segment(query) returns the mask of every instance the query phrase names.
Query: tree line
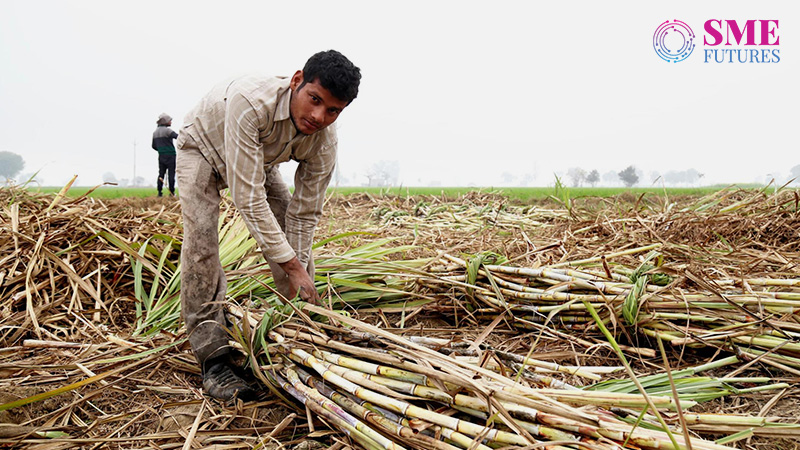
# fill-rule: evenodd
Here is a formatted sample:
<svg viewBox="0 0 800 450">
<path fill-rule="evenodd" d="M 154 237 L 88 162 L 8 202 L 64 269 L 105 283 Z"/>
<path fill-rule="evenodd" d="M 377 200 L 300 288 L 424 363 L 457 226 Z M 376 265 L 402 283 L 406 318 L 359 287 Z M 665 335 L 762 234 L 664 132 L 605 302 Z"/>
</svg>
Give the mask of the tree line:
<svg viewBox="0 0 800 450">
<path fill-rule="evenodd" d="M 684 170 L 672 170 L 662 173 L 655 171 L 646 174 L 635 166 L 630 165 L 619 171 L 610 170 L 602 175 L 595 169 L 587 171 L 579 167 L 574 167 L 567 170 L 566 176 L 571 186 L 576 187 L 588 186 L 595 187 L 602 181 L 604 185 L 613 185 L 622 184 L 627 187 L 632 187 L 638 185 L 649 185 L 661 182 L 668 185 L 677 186 L 693 186 L 703 178 L 704 174 L 692 168 Z"/>
<path fill-rule="evenodd" d="M 627 187 L 658 185 L 662 184 L 676 187 L 697 185 L 705 176 L 694 168 L 682 170 L 670 170 L 665 172 L 653 171 L 646 173 L 632 164 L 621 170 L 610 170 L 601 174 L 597 169 L 586 170 L 580 167 L 572 167 L 567 170 L 565 178 L 571 187 L 596 186 L 600 185 L 611 186 L 623 185 Z M 398 185 L 400 181 L 400 169 L 398 161 L 381 160 L 373 164 L 364 175 L 368 182 L 363 185 L 385 187 Z M 25 167 L 25 162 L 21 155 L 7 151 L 0 151 L 0 181 L 10 180 L 22 172 Z M 122 186 L 143 186 L 147 184 L 146 180 L 139 175 L 133 181 L 125 178 L 119 179 L 111 172 L 105 172 L 102 177 L 104 183 Z M 789 177 L 777 175 L 770 175 L 778 185 L 791 182 L 796 185 L 800 183 L 800 164 L 789 169 Z M 355 173 L 352 180 L 340 173 L 337 166 L 337 184 L 344 185 L 355 182 L 358 177 Z M 503 183 L 510 185 L 518 178 L 509 172 L 504 172 L 501 176 Z M 521 180 L 522 185 L 527 185 L 534 181 L 534 175 L 528 173 Z M 431 185 L 442 185 L 439 181 Z"/>
</svg>

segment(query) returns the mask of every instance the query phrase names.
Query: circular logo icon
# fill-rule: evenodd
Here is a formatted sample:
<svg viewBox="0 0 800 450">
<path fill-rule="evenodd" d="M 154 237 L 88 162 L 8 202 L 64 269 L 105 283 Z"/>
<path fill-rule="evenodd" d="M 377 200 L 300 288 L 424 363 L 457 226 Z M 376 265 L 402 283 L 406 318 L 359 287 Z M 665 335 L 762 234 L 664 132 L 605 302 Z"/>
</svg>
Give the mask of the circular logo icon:
<svg viewBox="0 0 800 450">
<path fill-rule="evenodd" d="M 695 35 L 691 28 L 684 22 L 677 20 L 663 22 L 656 30 L 653 37 L 653 45 L 658 56 L 668 62 L 679 62 L 685 60 L 693 51 L 695 47 L 694 41 Z"/>
</svg>

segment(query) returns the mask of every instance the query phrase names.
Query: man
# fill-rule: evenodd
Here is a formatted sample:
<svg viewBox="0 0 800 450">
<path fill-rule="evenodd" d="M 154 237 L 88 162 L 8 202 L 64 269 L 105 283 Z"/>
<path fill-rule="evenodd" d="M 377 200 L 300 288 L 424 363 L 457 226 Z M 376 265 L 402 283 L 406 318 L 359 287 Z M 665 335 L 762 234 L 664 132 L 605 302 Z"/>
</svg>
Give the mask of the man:
<svg viewBox="0 0 800 450">
<path fill-rule="evenodd" d="M 311 249 L 314 231 L 320 217 L 325 193 L 336 162 L 337 139 L 334 127 L 329 127 L 357 95 L 361 71 L 339 52 L 331 50 L 314 54 L 291 78 L 249 76 L 223 83 L 212 89 L 186 117 L 178 142 L 178 179 L 184 224 L 184 238 L 181 254 L 182 310 L 191 346 L 203 372 L 203 387 L 210 396 L 224 400 L 253 398 L 254 391 L 232 371 L 223 306 L 226 292 L 226 278 L 219 259 L 218 230 L 220 190 L 228 186 L 233 202 L 269 264 L 279 292 L 289 299 L 299 295 L 302 300 L 316 302 L 319 297 L 313 281 L 314 271 Z M 276 166 L 291 159 L 299 162 L 295 175 L 295 192 L 291 195 Z"/>
<path fill-rule="evenodd" d="M 175 196 L 175 182 L 176 152 L 173 144 L 173 140 L 178 138 L 178 134 L 171 129 L 172 119 L 168 114 L 162 112 L 157 121 L 157 129 L 154 131 L 152 141 L 152 148 L 158 152 L 159 156 L 159 173 L 157 181 L 157 187 L 158 197 L 162 197 L 162 193 L 164 182 L 164 176 L 168 173 L 168 188 L 171 196 Z"/>
</svg>

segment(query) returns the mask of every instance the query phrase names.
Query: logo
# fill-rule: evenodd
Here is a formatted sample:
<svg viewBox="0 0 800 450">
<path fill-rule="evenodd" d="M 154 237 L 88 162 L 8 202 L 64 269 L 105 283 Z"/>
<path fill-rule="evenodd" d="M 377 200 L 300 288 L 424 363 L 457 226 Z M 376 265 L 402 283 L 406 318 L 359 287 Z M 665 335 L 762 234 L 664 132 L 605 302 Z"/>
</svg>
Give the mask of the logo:
<svg viewBox="0 0 800 450">
<path fill-rule="evenodd" d="M 663 22 L 656 30 L 653 37 L 653 45 L 658 56 L 668 62 L 679 62 L 684 60 L 690 56 L 695 47 L 694 41 L 695 35 L 692 29 L 684 22 L 677 20 Z"/>
<path fill-rule="evenodd" d="M 711 19 L 704 22 L 704 63 L 780 63 L 780 37 L 778 33 L 779 21 L 775 19 L 765 20 L 750 19 L 746 21 Z"/>
<path fill-rule="evenodd" d="M 779 19 L 708 19 L 703 24 L 702 55 L 704 63 L 731 64 L 740 63 L 779 63 L 781 59 L 780 52 Z M 687 23 L 679 20 L 667 20 L 658 26 L 653 36 L 653 46 L 657 55 L 665 61 L 677 63 L 687 59 L 695 49 L 695 33 Z"/>
</svg>

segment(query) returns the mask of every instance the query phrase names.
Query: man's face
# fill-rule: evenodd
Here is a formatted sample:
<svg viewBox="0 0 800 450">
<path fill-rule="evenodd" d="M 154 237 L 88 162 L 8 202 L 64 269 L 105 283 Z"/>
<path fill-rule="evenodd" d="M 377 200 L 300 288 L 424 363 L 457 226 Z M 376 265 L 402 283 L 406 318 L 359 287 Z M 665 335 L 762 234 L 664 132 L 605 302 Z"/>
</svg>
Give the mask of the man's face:
<svg viewBox="0 0 800 450">
<path fill-rule="evenodd" d="M 332 95 L 328 90 L 320 85 L 317 79 L 312 82 L 308 82 L 302 85 L 304 81 L 302 71 L 297 71 L 291 80 L 290 85 L 292 92 L 290 103 L 290 113 L 292 121 L 299 132 L 306 135 L 312 134 L 328 126 L 336 120 L 343 109 L 347 106 L 347 102 L 341 100 Z"/>
</svg>

